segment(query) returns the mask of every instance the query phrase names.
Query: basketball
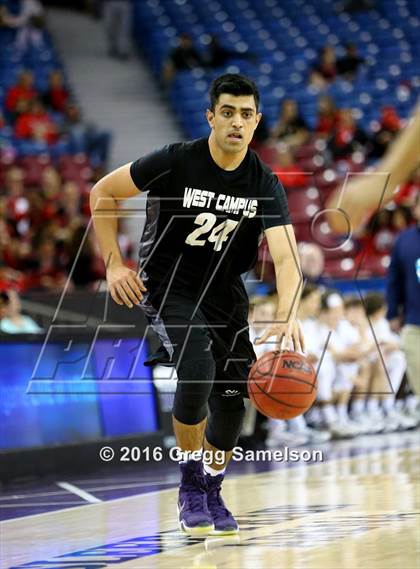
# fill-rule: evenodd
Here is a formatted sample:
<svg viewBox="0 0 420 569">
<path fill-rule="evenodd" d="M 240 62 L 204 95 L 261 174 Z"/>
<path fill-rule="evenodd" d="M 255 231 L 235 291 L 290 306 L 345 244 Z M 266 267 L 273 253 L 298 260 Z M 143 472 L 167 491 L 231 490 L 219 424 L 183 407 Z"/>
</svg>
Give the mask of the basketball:
<svg viewBox="0 0 420 569">
<path fill-rule="evenodd" d="M 316 397 L 316 373 L 311 363 L 300 353 L 288 351 L 272 351 L 266 353 L 255 362 L 250 371 L 248 379 L 248 392 L 250 399 L 257 409 L 265 416 L 278 419 L 291 419 L 304 413 L 312 406 Z"/>
</svg>

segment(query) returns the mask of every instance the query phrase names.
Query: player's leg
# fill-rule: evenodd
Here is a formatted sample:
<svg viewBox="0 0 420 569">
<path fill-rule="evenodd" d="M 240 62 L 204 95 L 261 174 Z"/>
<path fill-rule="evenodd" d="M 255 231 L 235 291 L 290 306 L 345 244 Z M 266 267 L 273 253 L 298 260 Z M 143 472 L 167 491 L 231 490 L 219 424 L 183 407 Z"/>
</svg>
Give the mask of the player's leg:
<svg viewBox="0 0 420 569">
<path fill-rule="evenodd" d="M 196 318 L 188 333 L 188 337 L 184 338 L 184 333 L 180 331 L 173 333 L 174 339 L 183 340 L 183 354 L 178 354 L 181 350 L 181 341 L 175 351 L 178 380 L 175 394 L 173 412 L 173 424 L 177 445 L 185 454 L 184 460 L 180 462 L 181 474 L 181 481 L 178 504 L 179 519 L 180 527 L 184 532 L 194 535 L 206 534 L 213 529 L 213 521 L 207 507 L 206 488 L 201 457 L 191 457 L 186 454 L 192 451 L 201 451 L 203 444 L 203 436 L 207 418 L 207 404 L 214 380 L 215 366 L 209 346 L 210 339 L 204 327 L 198 325 Z"/>
<path fill-rule="evenodd" d="M 250 367 L 256 358 L 249 336 L 248 321 L 248 298 L 242 282 L 239 278 L 231 283 L 231 287 L 223 292 L 222 298 L 208 298 L 203 304 L 202 308 L 205 319 L 215 325 L 210 328 L 213 342 L 212 349 L 216 365 L 215 383 L 209 402 L 210 410 L 205 432 L 204 447 L 208 460 L 204 463 L 207 485 L 207 503 L 213 518 L 216 534 L 238 533 L 239 527 L 231 512 L 227 509 L 221 496 L 221 488 L 227 464 L 231 457 L 233 448 L 237 445 L 245 413 L 243 398 L 247 393 L 247 381 Z"/>
<path fill-rule="evenodd" d="M 374 363 L 373 367 L 368 405 L 369 418 L 383 424 L 383 432 L 393 432 L 399 430 L 399 423 L 395 418 L 386 416 L 383 405 L 383 401 L 391 396 L 394 396 L 388 377 L 383 365 L 382 359 L 378 357 Z"/>
<path fill-rule="evenodd" d="M 420 345 L 420 326 L 412 325 L 405 325 L 402 331 L 402 337 L 401 335 L 403 349 L 407 360 L 407 373 L 410 385 L 416 395 L 420 398 L 420 359 L 418 346 Z"/>
<path fill-rule="evenodd" d="M 333 403 L 333 391 L 332 387 L 336 373 L 336 368 L 335 363 L 329 351 L 326 351 L 319 367 L 317 381 L 318 385 L 317 394 L 317 401 L 319 405 L 322 422 L 322 426 L 325 426 L 333 436 L 337 435 L 336 430 L 338 423 L 338 418 L 336 409 Z"/>
<path fill-rule="evenodd" d="M 370 420 L 367 411 L 367 404 L 369 391 L 370 381 L 372 373 L 372 362 L 370 359 L 366 358 L 359 366 L 357 375 L 354 382 L 354 388 L 351 399 L 351 418 L 359 427 L 361 433 L 379 433 L 383 428 L 383 423 Z"/>
<path fill-rule="evenodd" d="M 207 503 L 214 522 L 214 534 L 219 535 L 235 534 L 239 531 L 239 527 L 233 515 L 227 508 L 221 496 L 221 490 L 228 462 L 231 458 L 233 450 L 237 444 L 245 414 L 245 408 L 242 394 L 227 396 L 223 393 L 213 391 L 209 401 L 210 412 L 206 428 L 203 448 L 205 455 L 204 466 L 207 488 Z"/>
<path fill-rule="evenodd" d="M 335 396 L 337 413 L 340 425 L 344 426 L 347 430 L 355 436 L 364 430 L 350 420 L 348 412 L 349 408 L 349 403 L 354 384 L 354 381 L 357 376 L 358 370 L 357 364 L 351 363 L 345 363 L 337 365 L 337 374 L 333 385 L 333 389 Z"/>
<path fill-rule="evenodd" d="M 213 385 L 215 370 L 215 364 L 210 347 L 211 339 L 200 310 L 193 316 L 194 304 L 190 299 L 180 295 L 172 294 L 165 301 L 164 306 L 160 306 L 156 298 L 153 301 L 153 305 L 158 307 L 160 322 L 154 321 L 154 327 L 158 331 L 162 341 L 172 352 L 171 356 L 176 368 L 178 378 L 173 407 L 173 424 L 177 445 L 183 452 L 183 457 L 180 463 L 181 481 L 179 490 L 178 509 L 179 524 L 182 531 L 192 535 L 205 535 L 215 527 L 207 506 L 206 488 L 201 457 L 196 455 L 202 448 L 204 431 L 208 408 L 208 401 Z M 168 336 L 169 344 L 164 339 L 164 333 Z M 192 457 L 191 451 L 195 451 Z"/>
<path fill-rule="evenodd" d="M 407 366 L 405 356 L 403 350 L 395 350 L 385 355 L 384 360 L 388 377 L 393 391 L 390 395 L 384 397 L 382 404 L 386 417 L 397 421 L 401 430 L 414 428 L 416 425 L 416 421 L 412 418 L 405 416 L 403 413 L 399 412 L 396 406 L 396 397 L 401 385 Z"/>
</svg>

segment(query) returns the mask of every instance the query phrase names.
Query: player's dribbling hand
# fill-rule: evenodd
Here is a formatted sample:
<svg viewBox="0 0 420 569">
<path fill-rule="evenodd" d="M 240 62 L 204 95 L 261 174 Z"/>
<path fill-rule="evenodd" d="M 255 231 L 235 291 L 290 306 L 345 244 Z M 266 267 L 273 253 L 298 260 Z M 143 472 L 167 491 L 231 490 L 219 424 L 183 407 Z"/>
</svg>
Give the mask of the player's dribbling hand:
<svg viewBox="0 0 420 569">
<path fill-rule="evenodd" d="M 271 336 L 276 336 L 280 351 L 291 349 L 303 353 L 305 349 L 304 337 L 299 323 L 296 320 L 291 323 L 275 323 L 260 337 L 256 340 L 255 344 L 259 345 L 266 342 Z"/>
<path fill-rule="evenodd" d="M 108 268 L 106 276 L 111 296 L 116 303 L 120 305 L 125 305 L 131 308 L 135 305 L 138 305 L 143 298 L 143 294 L 141 293 L 148 291 L 136 272 L 121 264 L 120 266 Z"/>
</svg>

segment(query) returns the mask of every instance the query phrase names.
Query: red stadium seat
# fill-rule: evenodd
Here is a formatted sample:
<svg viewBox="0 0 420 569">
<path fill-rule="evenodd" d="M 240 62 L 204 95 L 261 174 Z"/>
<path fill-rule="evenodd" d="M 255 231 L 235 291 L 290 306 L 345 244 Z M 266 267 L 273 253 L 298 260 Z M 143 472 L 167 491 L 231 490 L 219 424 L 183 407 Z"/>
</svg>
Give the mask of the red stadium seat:
<svg viewBox="0 0 420 569">
<path fill-rule="evenodd" d="M 356 274 L 357 265 L 354 259 L 350 257 L 346 257 L 341 259 L 332 259 L 326 260 L 325 265 L 324 274 L 329 277 L 334 278 L 354 278 Z"/>
<path fill-rule="evenodd" d="M 310 222 L 300 222 L 295 223 L 292 216 L 292 222 L 293 222 L 296 239 L 299 242 L 314 242 L 313 236 L 311 230 L 311 226 Z"/>
<path fill-rule="evenodd" d="M 373 276 L 385 276 L 387 272 L 390 262 L 390 255 L 382 255 L 374 256 L 370 255 L 364 257 L 361 261 L 358 272 L 358 277 L 365 278 Z"/>
<path fill-rule="evenodd" d="M 309 220 L 321 209 L 321 204 L 318 191 L 314 188 L 310 188 L 305 190 L 289 191 L 287 195 L 290 213 L 293 221 L 298 222 Z"/>
<path fill-rule="evenodd" d="M 19 159 L 18 163 L 20 167 L 24 170 L 24 175 L 25 185 L 30 186 L 38 185 L 41 183 L 41 179 L 43 171 L 52 164 L 51 159 L 48 155 L 39 155 L 35 156 L 25 156 Z"/>
</svg>

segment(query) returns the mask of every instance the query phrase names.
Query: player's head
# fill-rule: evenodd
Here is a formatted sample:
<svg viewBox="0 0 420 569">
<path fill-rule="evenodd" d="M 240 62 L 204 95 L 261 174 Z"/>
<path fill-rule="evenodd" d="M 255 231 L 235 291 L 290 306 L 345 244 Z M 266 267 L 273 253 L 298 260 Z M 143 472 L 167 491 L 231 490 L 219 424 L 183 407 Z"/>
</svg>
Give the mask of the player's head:
<svg viewBox="0 0 420 569">
<path fill-rule="evenodd" d="M 234 153 L 243 151 L 250 143 L 255 130 L 261 118 L 259 110 L 259 92 L 254 82 L 243 75 L 237 74 L 224 74 L 213 81 L 210 91 L 210 107 L 206 114 L 209 124 L 213 131 L 217 145 L 224 151 Z"/>
<path fill-rule="evenodd" d="M 367 317 L 376 320 L 385 317 L 386 313 L 386 303 L 384 295 L 382 293 L 374 292 L 368 292 L 364 298 L 364 303 Z"/>
<path fill-rule="evenodd" d="M 363 325 L 366 319 L 364 307 L 362 300 L 359 296 L 349 296 L 344 299 L 345 313 L 346 319 L 354 326 L 359 326 Z"/>
<path fill-rule="evenodd" d="M 307 282 L 304 287 L 302 291 L 299 309 L 303 318 L 315 318 L 319 314 L 321 298 L 321 291 L 319 287 L 312 283 Z"/>
<path fill-rule="evenodd" d="M 181 48 L 187 49 L 191 48 L 193 44 L 191 36 L 189 34 L 184 32 L 185 33 L 180 34 L 179 39 L 179 44 Z"/>
<path fill-rule="evenodd" d="M 321 301 L 321 318 L 327 325 L 332 330 L 336 329 L 339 323 L 342 319 L 344 315 L 344 309 L 343 300 L 340 293 L 334 290 L 327 290 L 322 294 Z"/>
<path fill-rule="evenodd" d="M 255 330 L 263 329 L 273 322 L 275 318 L 275 302 L 271 296 L 255 296 L 250 298 L 250 312 L 249 319 Z"/>
</svg>

